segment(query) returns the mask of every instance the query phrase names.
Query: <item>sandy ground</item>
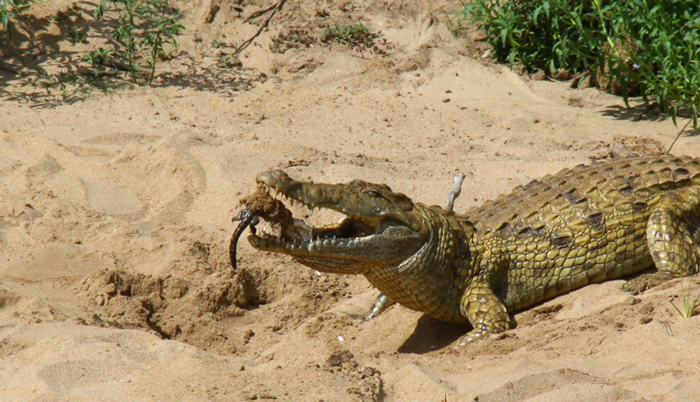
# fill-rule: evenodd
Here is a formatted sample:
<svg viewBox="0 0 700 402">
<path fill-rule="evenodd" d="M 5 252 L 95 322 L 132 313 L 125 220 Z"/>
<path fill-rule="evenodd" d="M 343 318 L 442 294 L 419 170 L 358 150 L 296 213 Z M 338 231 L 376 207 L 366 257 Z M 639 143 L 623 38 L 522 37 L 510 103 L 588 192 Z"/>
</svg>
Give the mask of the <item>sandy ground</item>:
<svg viewBox="0 0 700 402">
<path fill-rule="evenodd" d="M 635 298 L 620 290 L 621 280 L 586 287 L 516 315 L 517 329 L 457 350 L 450 345 L 470 328 L 442 323 L 396 305 L 370 323 L 358 319 L 378 294 L 363 278 L 318 274 L 282 256 L 260 253 L 241 241 L 239 269 L 231 271 L 227 248 L 239 199 L 254 190 L 256 172 L 282 168 L 295 178 L 341 183 L 354 179 L 385 183 L 419 201 L 443 206 L 455 172 L 468 175 L 455 210 L 462 211 L 545 174 L 590 161 L 635 152 L 648 153 L 671 143 L 679 128 L 660 116 L 638 119 L 644 108 L 625 109 L 621 99 L 592 89 L 574 90 L 565 82 L 534 81 L 478 57 L 487 49 L 472 28 L 465 38 L 454 38 L 444 24 L 456 5 L 446 2 L 360 1 L 349 7 L 344 2 L 288 2 L 266 31 L 241 56 L 242 67 L 216 67 L 222 54 L 231 54 L 231 47 L 214 47 L 214 40 L 237 45 L 257 31 L 257 23 L 242 23 L 241 18 L 269 4 L 262 1 L 244 3 L 212 1 L 178 3 L 186 29 L 179 57 L 163 63 L 154 87 L 121 90 L 109 96 L 97 92 L 82 102 L 55 104 L 40 96 L 0 102 L 0 401 L 245 401 L 696 401 L 700 396 L 700 318 L 683 319 L 669 303 L 687 291 L 700 293 L 699 278 L 672 281 Z M 318 33 L 323 25 L 358 21 L 383 32 L 385 54 L 317 44 L 279 54 L 270 51 L 271 38 L 293 26 Z M 675 145 L 674 153 L 700 156 L 700 144 L 685 136 Z M 19 78 L 3 70 L 3 87 L 12 93 L 24 92 Z M 54 2 L 37 9 L 47 15 L 69 2 Z M 70 54 L 70 43 L 58 41 L 57 48 Z M 54 58 L 37 58 L 49 67 Z"/>
</svg>

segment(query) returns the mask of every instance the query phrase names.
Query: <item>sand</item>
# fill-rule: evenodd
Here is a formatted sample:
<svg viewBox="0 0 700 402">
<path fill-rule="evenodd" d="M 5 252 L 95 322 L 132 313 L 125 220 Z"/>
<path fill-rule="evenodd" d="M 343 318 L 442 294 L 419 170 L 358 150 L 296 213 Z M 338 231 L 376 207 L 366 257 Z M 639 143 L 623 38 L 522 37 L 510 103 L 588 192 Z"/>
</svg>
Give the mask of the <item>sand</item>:
<svg viewBox="0 0 700 402">
<path fill-rule="evenodd" d="M 669 302 L 700 293 L 699 278 L 675 280 L 634 297 L 620 290 L 621 280 L 592 285 L 515 315 L 517 329 L 455 350 L 453 343 L 470 327 L 443 323 L 397 305 L 369 323 L 359 319 L 379 293 L 363 279 L 316 273 L 284 256 L 259 252 L 241 240 L 237 270 L 229 266 L 228 245 L 240 199 L 254 190 L 257 172 L 281 168 L 297 179 L 342 183 L 355 179 L 384 183 L 422 203 L 444 205 L 456 172 L 467 175 L 455 209 L 460 212 L 543 175 L 594 160 L 664 150 L 679 132 L 672 122 L 633 100 L 629 110 L 620 98 L 591 89 L 572 89 L 568 82 L 536 81 L 488 61 L 483 35 L 471 27 L 458 39 L 448 31 L 448 17 L 457 8 L 452 2 L 288 2 L 258 39 L 241 54 L 242 67 L 218 67 L 218 61 L 255 32 L 260 19 L 244 24 L 241 17 L 270 4 L 260 1 L 226 3 L 213 1 L 173 3 L 183 13 L 180 55 L 160 65 L 154 86 L 123 89 L 107 95 L 97 91 L 81 102 L 52 102 L 43 92 L 20 86 L 24 77 L 2 70 L 3 88 L 18 99 L 0 102 L 0 400 L 7 401 L 473 401 L 696 401 L 700 396 L 700 318 L 683 319 Z M 381 52 L 317 43 L 280 54 L 270 51 L 271 38 L 294 27 L 318 34 L 322 26 L 359 21 L 382 33 Z M 71 56 L 81 48 L 59 39 L 45 57 L 25 61 L 52 68 L 60 64 L 55 51 Z M 694 138 L 681 137 L 673 153 L 700 156 L 700 146 Z M 39 17 L 52 14 L 71 3 L 58 1 L 34 8 Z M 216 38 L 228 46 L 213 46 Z"/>
</svg>

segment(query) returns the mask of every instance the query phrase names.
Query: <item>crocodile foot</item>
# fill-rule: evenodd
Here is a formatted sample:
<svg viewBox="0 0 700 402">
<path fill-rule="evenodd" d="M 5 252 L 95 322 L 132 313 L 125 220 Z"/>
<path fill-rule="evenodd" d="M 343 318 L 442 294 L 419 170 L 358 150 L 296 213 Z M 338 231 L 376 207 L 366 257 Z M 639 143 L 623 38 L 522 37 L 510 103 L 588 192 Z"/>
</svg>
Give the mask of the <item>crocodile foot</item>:
<svg viewBox="0 0 700 402">
<path fill-rule="evenodd" d="M 456 349 L 462 347 L 472 343 L 476 341 L 486 339 L 492 334 L 503 332 L 504 331 L 495 330 L 486 326 L 481 326 L 477 328 L 470 331 L 466 334 L 461 337 L 455 345 Z"/>
<path fill-rule="evenodd" d="M 647 290 L 673 278 L 673 275 L 665 272 L 655 272 L 657 273 L 644 274 L 631 279 L 622 285 L 622 289 L 634 295 L 637 295 Z"/>
</svg>

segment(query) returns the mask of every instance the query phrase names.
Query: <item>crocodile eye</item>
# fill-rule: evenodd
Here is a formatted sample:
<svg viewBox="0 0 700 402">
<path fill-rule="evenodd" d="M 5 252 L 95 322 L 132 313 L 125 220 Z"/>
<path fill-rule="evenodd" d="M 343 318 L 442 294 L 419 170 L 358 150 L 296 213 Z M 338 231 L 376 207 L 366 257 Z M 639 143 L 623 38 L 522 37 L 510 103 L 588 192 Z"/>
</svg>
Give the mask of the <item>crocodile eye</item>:
<svg viewBox="0 0 700 402">
<path fill-rule="evenodd" d="M 367 190 L 363 192 L 368 196 L 375 198 L 385 198 L 379 192 L 372 190 Z"/>
</svg>

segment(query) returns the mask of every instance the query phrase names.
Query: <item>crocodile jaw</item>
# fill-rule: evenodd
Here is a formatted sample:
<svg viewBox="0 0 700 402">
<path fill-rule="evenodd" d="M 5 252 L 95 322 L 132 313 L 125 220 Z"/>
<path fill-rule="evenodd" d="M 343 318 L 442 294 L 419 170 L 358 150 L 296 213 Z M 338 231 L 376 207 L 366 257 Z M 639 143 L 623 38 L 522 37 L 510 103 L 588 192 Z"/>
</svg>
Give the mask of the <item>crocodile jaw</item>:
<svg viewBox="0 0 700 402">
<path fill-rule="evenodd" d="M 416 242 L 417 238 L 412 232 L 408 232 L 403 228 L 388 228 L 370 235 L 355 237 L 324 237 L 320 236 L 312 239 L 293 237 L 266 235 L 250 235 L 247 240 L 254 247 L 260 250 L 283 253 L 290 255 L 301 262 L 321 271 L 337 273 L 360 273 L 366 267 L 391 265 L 404 260 L 414 253 L 423 243 L 423 241 Z"/>
<path fill-rule="evenodd" d="M 302 220 L 294 219 L 293 224 L 281 223 L 280 234 L 276 236 L 266 234 L 249 236 L 248 241 L 254 247 L 261 250 L 283 253 L 290 255 L 303 264 L 324 272 L 353 274 L 362 273 L 368 268 L 395 264 L 408 258 L 424 245 L 429 235 L 422 230 L 415 230 L 416 222 L 405 222 L 401 219 L 407 214 L 401 212 L 395 213 L 379 208 L 370 200 L 363 198 L 361 191 L 368 191 L 363 186 L 373 189 L 382 187 L 370 183 L 334 184 L 319 184 L 294 181 L 281 171 L 264 172 L 258 176 L 258 183 L 265 186 L 274 193 L 283 195 L 287 198 L 305 205 L 310 208 L 330 208 L 347 216 L 337 224 L 316 228 L 307 226 Z"/>
</svg>

